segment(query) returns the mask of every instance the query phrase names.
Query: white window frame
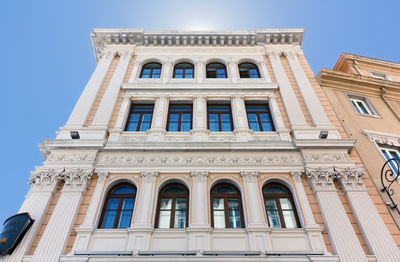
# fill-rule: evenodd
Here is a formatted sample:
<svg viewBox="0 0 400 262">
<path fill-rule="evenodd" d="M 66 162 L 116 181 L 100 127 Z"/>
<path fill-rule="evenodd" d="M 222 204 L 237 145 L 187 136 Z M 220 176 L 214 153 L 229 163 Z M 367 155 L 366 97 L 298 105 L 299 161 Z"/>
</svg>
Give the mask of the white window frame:
<svg viewBox="0 0 400 262">
<path fill-rule="evenodd" d="M 380 117 L 379 115 L 368 99 L 367 97 L 358 95 L 350 94 L 346 93 L 346 95 L 348 98 L 350 103 L 354 110 L 357 114 L 367 116 Z M 360 106 L 359 107 L 358 103 L 362 103 L 367 112 L 368 113 L 364 113 Z"/>
<path fill-rule="evenodd" d="M 378 145 L 379 148 L 381 153 L 385 160 L 386 161 L 393 158 L 394 157 L 392 157 L 388 159 L 386 157 L 384 153 L 382 152 L 384 151 L 390 156 L 392 155 L 390 151 L 394 152 L 394 153 L 398 156 L 396 157 L 400 159 L 400 152 L 396 149 L 384 147 Z"/>
<path fill-rule="evenodd" d="M 383 80 L 393 81 L 392 80 L 387 74 L 378 72 L 370 71 L 369 72 L 370 74 L 373 78 Z"/>
</svg>

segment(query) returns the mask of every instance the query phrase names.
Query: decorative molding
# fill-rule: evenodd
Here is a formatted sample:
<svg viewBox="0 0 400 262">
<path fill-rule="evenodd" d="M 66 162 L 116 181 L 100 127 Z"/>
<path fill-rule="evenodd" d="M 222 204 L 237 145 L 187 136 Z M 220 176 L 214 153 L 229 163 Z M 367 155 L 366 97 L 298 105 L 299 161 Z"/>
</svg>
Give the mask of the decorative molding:
<svg viewBox="0 0 400 262">
<path fill-rule="evenodd" d="M 142 171 L 140 175 L 142 177 L 142 181 L 147 182 L 152 182 L 156 181 L 156 179 L 159 174 L 159 172 L 157 171 Z"/>
<path fill-rule="evenodd" d="M 208 155 L 189 155 L 175 154 L 177 155 L 154 154 L 145 156 L 141 155 L 134 155 L 130 156 L 125 154 L 119 155 L 109 155 L 98 156 L 96 164 L 99 165 L 134 165 L 147 166 L 164 165 L 162 166 L 181 165 L 220 166 L 244 166 L 248 165 L 252 166 L 296 164 L 301 164 L 302 160 L 299 156 L 295 155 L 272 154 L 264 155 L 240 155 L 226 156 L 218 154 Z"/>
<path fill-rule="evenodd" d="M 97 175 L 98 179 L 98 183 L 100 183 L 104 184 L 109 174 L 108 172 L 98 172 Z"/>
<path fill-rule="evenodd" d="M 306 173 L 307 176 L 315 192 L 322 191 L 336 191 L 336 189 L 333 183 L 333 179 L 335 178 L 336 174 L 334 168 L 323 168 L 325 169 L 319 168 L 315 169 L 307 168 Z"/>
<path fill-rule="evenodd" d="M 308 162 L 347 162 L 352 161 L 347 153 L 324 153 L 320 152 L 316 153 L 310 153 L 306 152 L 302 155 L 304 156 L 304 160 Z"/>
<path fill-rule="evenodd" d="M 32 189 L 36 191 L 53 191 L 55 187 L 58 183 L 61 180 L 64 169 L 56 169 L 50 168 L 36 167 L 36 170 L 31 172 L 31 176 L 29 180 L 28 184 L 31 185 Z"/>
<path fill-rule="evenodd" d="M 207 171 L 191 171 L 191 174 L 190 174 L 194 182 L 203 182 L 203 183 L 207 181 L 207 177 L 209 176 L 209 172 Z"/>
<path fill-rule="evenodd" d="M 241 170 L 240 175 L 243 178 L 244 182 L 248 182 L 246 183 L 252 182 L 256 182 L 259 175 L 260 174 L 256 171 L 242 171 Z"/>
<path fill-rule="evenodd" d="M 294 182 L 297 183 L 301 183 L 302 181 L 301 182 L 302 171 L 291 171 L 290 173 L 292 177 Z"/>
<path fill-rule="evenodd" d="M 64 153 L 51 152 L 49 156 L 47 158 L 46 162 L 91 162 L 95 160 L 95 154 L 83 153 L 68 154 Z"/>
<path fill-rule="evenodd" d="M 362 133 L 367 136 L 370 141 L 375 142 L 379 144 L 394 146 L 400 147 L 400 135 L 391 134 L 373 131 L 367 130 L 363 130 Z"/>
<path fill-rule="evenodd" d="M 62 178 L 65 182 L 63 189 L 63 191 L 78 191 L 83 192 L 85 189 L 93 174 L 93 168 L 65 168 L 63 175 L 62 173 Z"/>
<path fill-rule="evenodd" d="M 335 168 L 335 169 L 337 173 L 337 177 L 343 188 L 346 192 L 353 191 L 366 191 L 367 189 L 364 183 L 364 173 L 362 168 L 358 167 L 354 168 L 348 167 L 344 168 Z"/>
</svg>

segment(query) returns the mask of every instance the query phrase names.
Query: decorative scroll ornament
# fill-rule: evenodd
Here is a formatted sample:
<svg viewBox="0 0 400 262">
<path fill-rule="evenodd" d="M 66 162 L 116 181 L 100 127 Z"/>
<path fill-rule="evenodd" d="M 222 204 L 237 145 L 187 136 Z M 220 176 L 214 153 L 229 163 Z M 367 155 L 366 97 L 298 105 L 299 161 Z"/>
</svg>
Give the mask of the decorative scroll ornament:
<svg viewBox="0 0 400 262">
<path fill-rule="evenodd" d="M 381 179 L 382 187 L 381 191 L 386 193 L 391 201 L 392 203 L 391 208 L 396 209 L 400 215 L 400 211 L 398 207 L 398 203 L 395 202 L 393 198 L 392 198 L 395 192 L 395 191 L 392 187 L 393 184 L 398 180 L 400 172 L 400 159 L 396 158 L 393 158 L 387 161 L 386 161 L 381 170 Z"/>
<path fill-rule="evenodd" d="M 31 172 L 31 176 L 29 180 L 28 184 L 32 186 L 32 189 L 36 190 L 40 190 L 44 191 L 48 190 L 53 191 L 55 187 L 58 183 L 61 180 L 64 169 L 59 169 L 47 168 L 37 167 L 35 171 Z"/>
<path fill-rule="evenodd" d="M 335 169 L 337 178 L 338 178 L 345 191 L 363 191 L 367 190 L 364 183 L 364 173 L 362 169 L 363 168 L 352 168 L 348 167 L 346 168 L 337 168 Z"/>
<path fill-rule="evenodd" d="M 65 171 L 62 176 L 62 178 L 65 182 L 64 186 L 63 191 L 82 191 L 85 189 L 93 174 L 93 169 L 91 168 L 84 169 L 82 168 L 71 168 L 69 169 L 65 169 Z"/>
<path fill-rule="evenodd" d="M 336 191 L 335 187 L 333 183 L 333 180 L 335 176 L 335 172 L 334 168 L 330 168 L 322 169 L 323 168 L 312 169 L 308 168 L 310 169 L 307 169 L 306 174 L 308 178 L 311 182 L 312 188 L 313 186 L 314 191 Z"/>
</svg>

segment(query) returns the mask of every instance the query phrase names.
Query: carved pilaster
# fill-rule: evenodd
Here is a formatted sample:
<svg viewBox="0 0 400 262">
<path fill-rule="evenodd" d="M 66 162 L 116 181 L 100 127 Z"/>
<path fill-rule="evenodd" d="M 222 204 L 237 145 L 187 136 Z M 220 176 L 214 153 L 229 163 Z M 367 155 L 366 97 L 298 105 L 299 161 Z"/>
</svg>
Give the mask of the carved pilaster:
<svg viewBox="0 0 400 262">
<path fill-rule="evenodd" d="M 35 171 L 31 172 L 31 176 L 29 180 L 28 184 L 31 185 L 33 191 L 53 191 L 55 187 L 61 179 L 61 175 L 64 170 L 65 169 L 59 169 L 47 168 L 37 167 Z"/>
<path fill-rule="evenodd" d="M 210 172 L 206 171 L 192 171 L 191 174 L 191 176 L 193 180 L 193 182 L 203 183 L 207 181 L 208 173 Z"/>
<path fill-rule="evenodd" d="M 256 183 L 259 175 L 260 174 L 256 171 L 241 171 L 240 174 L 244 182 L 249 183 Z"/>
<path fill-rule="evenodd" d="M 157 171 L 142 171 L 140 175 L 141 175 L 143 183 L 144 182 L 155 182 L 157 177 L 159 174 L 159 172 Z"/>
<path fill-rule="evenodd" d="M 348 167 L 346 168 L 336 168 L 337 173 L 337 177 L 344 190 L 347 192 L 352 191 L 367 191 L 367 189 L 364 183 L 364 173 L 362 169 L 363 168 L 356 167 L 354 168 Z"/>
<path fill-rule="evenodd" d="M 309 168 L 306 170 L 306 174 L 315 192 L 322 191 L 336 191 L 336 189 L 333 183 L 333 180 L 335 176 L 335 172 L 333 168 L 329 168 L 325 169 L 320 168 L 314 169 Z"/>
</svg>

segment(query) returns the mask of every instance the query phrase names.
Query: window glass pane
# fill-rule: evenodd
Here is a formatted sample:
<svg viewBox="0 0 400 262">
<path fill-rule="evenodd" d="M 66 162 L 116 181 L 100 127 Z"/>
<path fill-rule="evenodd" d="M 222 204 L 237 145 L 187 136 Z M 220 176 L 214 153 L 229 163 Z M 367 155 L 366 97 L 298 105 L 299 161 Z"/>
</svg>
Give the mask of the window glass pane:
<svg viewBox="0 0 400 262">
<path fill-rule="evenodd" d="M 399 156 L 396 151 L 389 151 L 390 155 L 391 153 L 392 158 L 399 158 Z"/>
<path fill-rule="evenodd" d="M 142 122 L 150 122 L 152 118 L 152 114 L 150 113 L 145 113 L 144 115 L 143 113 Z"/>
<path fill-rule="evenodd" d="M 236 194 L 238 193 L 233 186 L 227 185 L 221 185 L 217 187 L 213 190 L 213 193 L 218 194 Z"/>
<path fill-rule="evenodd" d="M 358 107 L 355 101 L 353 100 L 351 100 L 351 101 L 353 105 L 356 109 L 358 113 L 362 113 Z"/>
<path fill-rule="evenodd" d="M 213 213 L 214 215 L 214 228 L 225 228 L 225 215 L 224 211 L 215 211 L 215 209 Z"/>
<path fill-rule="evenodd" d="M 191 124 L 189 123 L 181 123 L 181 131 L 185 132 L 189 132 L 191 129 Z"/>
<path fill-rule="evenodd" d="M 191 120 L 191 114 L 182 114 L 182 121 L 185 122 L 190 122 Z"/>
<path fill-rule="evenodd" d="M 229 224 L 230 228 L 241 228 L 241 224 L 240 211 L 238 210 L 229 210 Z"/>
<path fill-rule="evenodd" d="M 113 228 L 115 219 L 116 217 L 116 211 L 106 211 L 104 215 L 103 222 L 101 226 L 101 228 Z"/>
<path fill-rule="evenodd" d="M 224 199 L 222 198 L 214 198 L 213 201 L 213 209 L 224 209 Z"/>
<path fill-rule="evenodd" d="M 230 114 L 222 114 L 220 115 L 221 117 L 221 121 L 224 122 L 230 122 L 231 120 Z"/>
<path fill-rule="evenodd" d="M 256 131 L 260 131 L 260 130 L 258 122 L 250 122 L 249 125 L 250 129 L 253 129 L 251 130 L 258 132 Z"/>
<path fill-rule="evenodd" d="M 270 118 L 268 114 L 260 114 L 260 120 L 263 122 L 270 122 Z"/>
<path fill-rule="evenodd" d="M 366 114 L 370 114 L 369 113 L 366 107 L 363 102 L 359 101 L 357 103 L 362 112 L 362 113 Z"/>
<path fill-rule="evenodd" d="M 280 228 L 282 227 L 281 224 L 278 211 L 269 211 L 267 212 L 269 221 L 271 227 L 276 228 Z"/>
<path fill-rule="evenodd" d="M 257 119 L 257 115 L 255 114 L 248 114 L 248 119 L 250 122 L 254 122 L 259 121 Z"/>
<path fill-rule="evenodd" d="M 124 186 L 125 187 L 121 187 L 114 189 L 116 190 L 113 190 L 112 194 L 134 194 L 135 192 L 135 191 L 132 187 Z"/>
<path fill-rule="evenodd" d="M 229 132 L 232 131 L 231 123 L 221 123 L 221 131 L 225 132 Z"/>
<path fill-rule="evenodd" d="M 211 132 L 218 132 L 219 130 L 219 124 L 217 123 L 211 123 L 211 121 L 209 124 L 209 128 Z"/>
<path fill-rule="evenodd" d="M 131 114 L 130 121 L 131 122 L 138 122 L 140 117 L 140 114 Z"/>
<path fill-rule="evenodd" d="M 160 209 L 171 209 L 172 201 L 172 199 L 168 198 L 163 198 L 162 200 L 161 198 Z"/>
<path fill-rule="evenodd" d="M 159 69 L 154 69 L 153 72 L 152 78 L 160 78 L 160 76 L 161 70 Z"/>
<path fill-rule="evenodd" d="M 132 211 L 122 211 L 120 215 L 120 216 L 117 228 L 128 228 L 130 225 L 130 223 Z"/>
<path fill-rule="evenodd" d="M 179 120 L 179 114 L 170 114 L 170 118 L 169 121 L 172 122 L 178 122 Z"/>
<path fill-rule="evenodd" d="M 240 71 L 240 78 L 249 78 L 250 77 L 247 71 Z"/>
<path fill-rule="evenodd" d="M 217 76 L 216 75 L 216 71 L 214 70 L 208 70 L 207 73 L 207 78 L 216 78 Z"/>
<path fill-rule="evenodd" d="M 283 211 L 283 215 L 285 222 L 286 228 L 296 228 L 297 226 L 297 224 L 295 216 L 293 211 Z"/>
<path fill-rule="evenodd" d="M 112 198 L 108 200 L 107 210 L 114 210 L 118 209 L 118 207 L 120 199 L 118 198 Z"/>
<path fill-rule="evenodd" d="M 171 211 L 160 211 L 159 219 L 159 223 L 158 228 L 170 228 L 170 219 Z"/>
<path fill-rule="evenodd" d="M 124 199 L 123 202 L 122 206 L 122 210 L 133 210 L 134 199 L 132 198 L 128 198 L 130 199 Z"/>
<path fill-rule="evenodd" d="M 168 126 L 168 131 L 173 132 L 177 132 L 178 130 L 178 123 L 176 123 L 170 122 Z"/>
<path fill-rule="evenodd" d="M 167 187 L 163 192 L 163 194 L 185 194 L 186 196 L 187 192 L 183 186 L 177 185 L 171 185 Z"/>
<path fill-rule="evenodd" d="M 183 78 L 183 69 L 176 69 L 175 72 L 175 78 Z"/>
<path fill-rule="evenodd" d="M 174 228 L 185 228 L 186 226 L 186 210 L 178 210 L 180 211 L 175 211 L 174 226 Z"/>
<path fill-rule="evenodd" d="M 136 122 L 132 122 L 134 123 L 128 123 L 126 130 L 127 131 L 137 131 L 137 127 L 138 123 Z"/>
<path fill-rule="evenodd" d="M 271 199 L 265 199 L 265 205 L 267 210 L 275 210 L 279 208 L 277 208 L 277 204 L 275 200 L 276 199 L 269 198 Z"/>
<path fill-rule="evenodd" d="M 280 198 L 280 202 L 282 210 L 283 209 L 292 209 L 292 206 L 290 200 L 287 198 Z"/>
<path fill-rule="evenodd" d="M 149 69 L 144 69 L 142 72 L 142 78 L 149 78 L 150 76 L 151 70 Z"/>
<path fill-rule="evenodd" d="M 269 123 L 263 122 L 262 125 L 263 131 L 274 131 L 272 127 L 271 123 Z"/>
<path fill-rule="evenodd" d="M 140 131 L 143 132 L 148 131 L 146 130 L 150 129 L 150 123 L 146 122 L 147 123 L 142 122 L 141 124 Z"/>
<path fill-rule="evenodd" d="M 264 189 L 264 193 L 274 194 L 287 193 L 288 193 L 287 190 L 282 187 L 278 186 L 269 186 Z"/>
<path fill-rule="evenodd" d="M 218 122 L 218 115 L 216 114 L 209 114 L 209 122 Z"/>
<path fill-rule="evenodd" d="M 229 105 L 212 105 L 208 107 L 208 110 L 212 112 L 218 111 L 225 112 L 229 112 Z"/>
<path fill-rule="evenodd" d="M 258 71 L 257 69 L 249 69 L 249 72 L 250 78 L 259 78 Z"/>
<path fill-rule="evenodd" d="M 239 200 L 236 198 L 229 198 L 228 201 L 228 206 L 229 210 L 234 209 L 239 210 Z"/>
<path fill-rule="evenodd" d="M 176 205 L 175 209 L 186 209 L 186 205 L 187 199 L 185 198 L 177 198 L 176 201 Z"/>
</svg>

